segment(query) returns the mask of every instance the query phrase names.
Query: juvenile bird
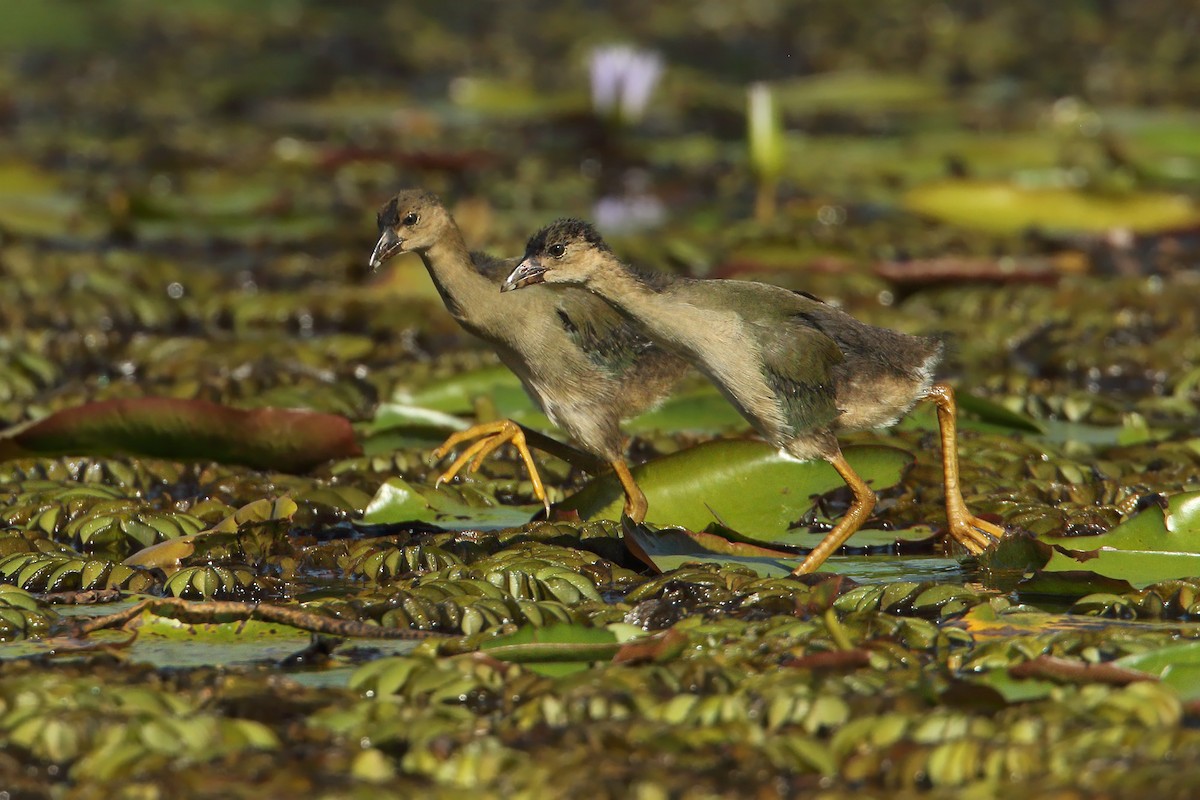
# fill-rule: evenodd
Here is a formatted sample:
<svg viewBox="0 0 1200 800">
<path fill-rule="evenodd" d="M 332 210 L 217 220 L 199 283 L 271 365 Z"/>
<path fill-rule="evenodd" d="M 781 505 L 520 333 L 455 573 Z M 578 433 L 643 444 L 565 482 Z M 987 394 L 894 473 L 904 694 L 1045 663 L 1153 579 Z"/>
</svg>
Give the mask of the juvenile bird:
<svg viewBox="0 0 1200 800">
<path fill-rule="evenodd" d="M 609 464 L 616 473 L 625 495 L 624 512 L 637 521 L 644 519 L 648 503 L 625 463 L 621 420 L 638 414 L 661 400 L 687 369 L 686 360 L 658 347 L 603 301 L 585 290 L 555 291 L 547 287 L 517 294 L 499 295 L 499 287 L 518 259 L 504 261 L 469 251 L 453 218 L 433 193 L 408 189 L 394 196 L 378 213 L 379 238 L 369 264 L 376 269 L 397 253 L 414 252 L 420 256 L 448 311 L 468 331 L 491 344 L 545 414 L 587 452 Z M 462 443 L 474 440 L 437 481 L 451 480 L 468 462 L 473 472 L 488 455 L 509 441 L 517 448 L 529 472 L 535 495 L 549 508 L 543 486 L 521 428 L 509 419 L 475 426 L 453 435 L 434 452 L 440 458 Z"/>
<path fill-rule="evenodd" d="M 949 385 L 933 383 L 933 372 L 942 354 L 942 342 L 867 325 L 809 295 L 762 283 L 730 280 L 701 280 L 641 272 L 621 262 L 591 225 L 577 220 L 561 220 L 537 232 L 528 242 L 525 256 L 505 280 L 502 291 L 544 284 L 583 286 L 612 305 L 658 343 L 687 357 L 767 440 L 784 454 L 802 461 L 825 459 L 853 491 L 854 499 L 846 514 L 801 563 L 794 574 L 811 573 L 864 523 L 875 505 L 876 495 L 844 459 L 836 438 L 838 432 L 892 425 L 923 398 L 936 403 L 943 451 L 945 499 L 950 535 L 974 555 L 1003 535 L 1004 529 L 970 514 L 959 490 L 954 397 Z"/>
</svg>

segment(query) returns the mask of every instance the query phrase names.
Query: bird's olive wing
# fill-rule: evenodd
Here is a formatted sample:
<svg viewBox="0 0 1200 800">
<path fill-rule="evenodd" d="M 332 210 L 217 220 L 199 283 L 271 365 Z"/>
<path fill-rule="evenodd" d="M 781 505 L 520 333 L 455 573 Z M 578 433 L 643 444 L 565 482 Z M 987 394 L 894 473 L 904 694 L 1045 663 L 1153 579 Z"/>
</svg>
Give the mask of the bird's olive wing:
<svg viewBox="0 0 1200 800">
<path fill-rule="evenodd" d="M 760 343 L 765 375 L 776 396 L 780 398 L 787 421 L 795 430 L 806 430 L 824 426 L 832 422 L 840 412 L 837 407 L 833 369 L 844 360 L 842 352 L 831 338 L 799 320 L 792 320 L 764 330 Z"/>
<path fill-rule="evenodd" d="M 472 251 L 470 255 L 472 264 L 476 271 L 494 282 L 499 286 L 520 261 L 520 258 L 509 258 L 505 259 L 496 257 L 481 251 Z"/>
<path fill-rule="evenodd" d="M 612 308 L 606 302 L 584 290 L 562 291 L 562 298 L 556 309 L 561 324 L 568 335 L 593 363 L 610 373 L 621 373 L 631 368 L 641 356 L 653 347 L 652 342 L 637 330 L 636 326 Z"/>
</svg>

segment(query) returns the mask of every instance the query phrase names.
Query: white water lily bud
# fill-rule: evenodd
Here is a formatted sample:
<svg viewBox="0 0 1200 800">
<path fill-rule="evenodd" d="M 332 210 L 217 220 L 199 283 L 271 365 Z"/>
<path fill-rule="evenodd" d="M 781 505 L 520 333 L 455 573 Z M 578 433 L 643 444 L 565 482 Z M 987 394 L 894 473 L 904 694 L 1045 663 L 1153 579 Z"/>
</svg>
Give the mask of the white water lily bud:
<svg viewBox="0 0 1200 800">
<path fill-rule="evenodd" d="M 747 99 L 747 114 L 749 153 L 751 167 L 760 180 L 772 180 L 778 177 L 783 170 L 785 153 L 784 134 L 781 118 L 777 112 L 771 88 L 767 83 L 756 83 L 748 86 Z"/>
</svg>

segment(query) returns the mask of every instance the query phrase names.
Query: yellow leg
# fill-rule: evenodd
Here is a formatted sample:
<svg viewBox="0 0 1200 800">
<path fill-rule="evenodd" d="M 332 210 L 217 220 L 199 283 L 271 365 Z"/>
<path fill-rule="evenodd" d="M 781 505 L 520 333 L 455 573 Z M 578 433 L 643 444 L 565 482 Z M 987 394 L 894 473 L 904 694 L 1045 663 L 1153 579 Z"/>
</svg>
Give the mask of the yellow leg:
<svg viewBox="0 0 1200 800">
<path fill-rule="evenodd" d="M 869 516 L 876 503 L 876 495 L 853 469 L 840 452 L 828 460 L 854 493 L 854 500 L 845 515 L 791 574 L 800 575 L 812 573 L 831 555 L 835 552 L 859 529 Z"/>
<path fill-rule="evenodd" d="M 1003 537 L 1005 532 L 1003 528 L 979 518 L 970 513 L 962 496 L 959 481 L 956 422 L 956 405 L 952 388 L 940 383 L 932 386 L 925 397 L 936 405 L 941 437 L 941 444 L 943 459 L 945 503 L 950 535 L 974 555 L 979 554 L 995 541 Z"/>
<path fill-rule="evenodd" d="M 502 420 L 494 422 L 481 424 L 453 434 L 441 445 L 433 451 L 435 457 L 442 458 L 461 443 L 475 439 L 438 478 L 435 482 L 439 485 L 454 478 L 469 463 L 468 473 L 474 473 L 489 455 L 504 444 L 511 443 L 517 450 L 529 473 L 534 495 L 542 502 L 549 514 L 550 504 L 532 456 L 528 448 L 523 431 L 518 425 L 510 420 Z"/>
<path fill-rule="evenodd" d="M 644 493 L 641 491 L 624 461 L 614 460 L 611 465 L 621 485 L 625 495 L 624 513 L 637 523 L 644 522 L 648 506 Z"/>
</svg>

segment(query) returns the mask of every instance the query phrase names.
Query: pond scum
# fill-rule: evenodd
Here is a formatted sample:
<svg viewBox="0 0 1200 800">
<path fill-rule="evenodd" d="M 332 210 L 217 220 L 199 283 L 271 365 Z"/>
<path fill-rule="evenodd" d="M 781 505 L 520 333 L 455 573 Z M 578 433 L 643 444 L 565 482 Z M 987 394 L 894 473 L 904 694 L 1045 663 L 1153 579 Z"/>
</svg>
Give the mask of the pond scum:
<svg viewBox="0 0 1200 800">
<path fill-rule="evenodd" d="M 906 11 L 887 3 L 669 4 L 629 19 L 584 3 L 419 11 L 408 5 L 125 1 L 10 10 L 0 42 L 0 550 L 0 795 L 10 798 L 455 797 L 1195 797 L 1200 778 L 1200 336 L 1195 116 L 1200 86 L 1182 7 L 1013 2 L 1000 9 Z M 813 292 L 876 324 L 949 337 L 947 373 L 963 401 L 963 493 L 971 508 L 1011 533 L 977 560 L 944 545 L 935 419 L 920 411 L 893 430 L 848 436 L 847 454 L 881 496 L 867 528 L 813 577 L 786 574 L 850 501 L 831 472 L 799 470 L 783 481 L 734 413 L 698 378 L 629 426 L 631 458 L 652 501 L 649 527 L 621 526 L 615 483 L 557 455 L 536 453 L 556 514 L 542 522 L 523 464 L 503 450 L 468 479 L 437 487 L 433 447 L 469 422 L 507 418 L 556 437 L 494 355 L 453 324 L 419 263 L 400 259 L 377 279 L 367 274 L 376 205 L 407 184 L 441 193 L 472 244 L 517 256 L 527 235 L 556 216 L 604 214 L 620 256 L 657 269 L 764 280 Z M 653 65 L 646 103 L 588 100 L 588 66 L 617 58 Z M 751 164 L 744 139 L 747 85 L 763 81 L 781 127 L 765 136 L 788 157 Z M 632 40 L 658 48 L 589 57 L 592 45 Z"/>
</svg>

